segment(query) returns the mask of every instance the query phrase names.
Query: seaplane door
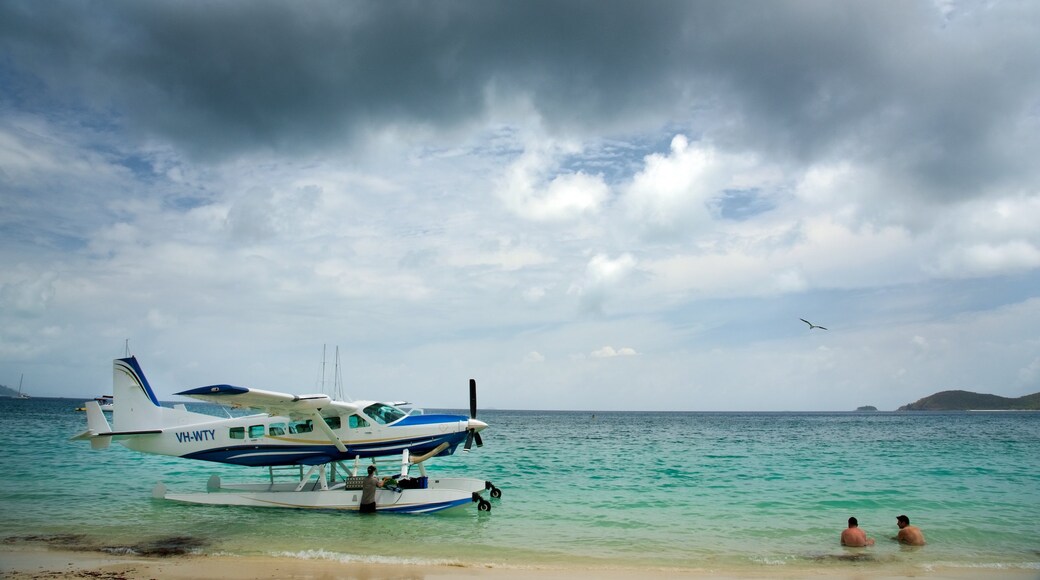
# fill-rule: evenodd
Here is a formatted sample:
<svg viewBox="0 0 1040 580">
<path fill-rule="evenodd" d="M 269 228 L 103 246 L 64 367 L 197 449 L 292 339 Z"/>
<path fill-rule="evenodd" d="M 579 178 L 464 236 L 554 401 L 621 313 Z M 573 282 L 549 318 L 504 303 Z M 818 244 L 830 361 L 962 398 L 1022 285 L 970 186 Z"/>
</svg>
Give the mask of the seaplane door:
<svg viewBox="0 0 1040 580">
<path fill-rule="evenodd" d="M 372 435 L 372 432 L 370 424 L 367 420 L 360 416 L 355 414 L 349 415 L 348 424 L 349 428 L 362 435 Z"/>
</svg>

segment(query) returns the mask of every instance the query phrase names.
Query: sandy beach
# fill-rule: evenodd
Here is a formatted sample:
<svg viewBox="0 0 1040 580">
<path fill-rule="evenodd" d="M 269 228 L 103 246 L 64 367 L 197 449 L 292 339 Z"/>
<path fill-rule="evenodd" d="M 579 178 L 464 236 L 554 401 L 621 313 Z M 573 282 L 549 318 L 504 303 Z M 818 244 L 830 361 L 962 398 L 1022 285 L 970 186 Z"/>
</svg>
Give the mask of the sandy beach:
<svg viewBox="0 0 1040 580">
<path fill-rule="evenodd" d="M 907 578 L 935 580 L 1035 580 L 1040 574 L 1034 570 L 939 568 L 924 569 L 905 566 L 859 562 L 825 567 L 776 566 L 739 569 L 644 569 L 542 567 L 460 566 L 375 564 L 271 557 L 206 556 L 148 557 L 110 555 L 101 553 L 39 549 L 6 549 L 0 550 L 0 575 L 13 580 L 37 580 L 59 578 L 91 578 L 104 580 L 169 579 L 197 579 L 206 578 L 232 580 L 264 579 L 367 580 L 511 580 L 523 578 L 541 580 L 626 579 L 656 576 L 695 580 L 714 580 L 824 578 L 843 580 L 885 580 Z"/>
</svg>

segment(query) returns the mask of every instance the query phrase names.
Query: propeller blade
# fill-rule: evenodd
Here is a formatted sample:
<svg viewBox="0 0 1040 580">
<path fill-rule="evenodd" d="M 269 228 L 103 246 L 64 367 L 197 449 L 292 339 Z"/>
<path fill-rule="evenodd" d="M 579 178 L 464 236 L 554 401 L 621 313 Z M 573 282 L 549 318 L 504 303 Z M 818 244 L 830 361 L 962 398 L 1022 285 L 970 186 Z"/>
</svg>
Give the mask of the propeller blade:
<svg viewBox="0 0 1040 580">
<path fill-rule="evenodd" d="M 475 421 L 477 414 L 476 383 L 475 379 L 469 379 L 470 410 L 470 419 Z M 473 428 L 469 428 L 467 432 L 466 440 L 464 446 L 464 450 L 469 452 L 475 439 L 478 447 L 482 447 L 483 443 L 480 434 Z M 482 422 L 476 421 L 476 423 L 483 425 Z"/>
</svg>

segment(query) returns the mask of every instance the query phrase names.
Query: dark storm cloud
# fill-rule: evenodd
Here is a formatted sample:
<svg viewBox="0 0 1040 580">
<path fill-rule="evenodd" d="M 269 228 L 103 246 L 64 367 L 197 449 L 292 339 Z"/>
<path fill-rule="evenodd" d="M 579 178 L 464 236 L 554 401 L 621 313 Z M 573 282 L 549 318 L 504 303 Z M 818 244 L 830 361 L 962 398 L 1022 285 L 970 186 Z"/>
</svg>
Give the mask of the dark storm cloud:
<svg viewBox="0 0 1040 580">
<path fill-rule="evenodd" d="M 1036 141 L 1030 136 L 1025 151 L 1010 151 L 1000 138 L 1011 133 L 1032 136 L 1038 103 L 1037 11 L 1028 5 L 984 7 L 947 17 L 934 4 L 918 2 L 796 2 L 728 3 L 525 0 L 492 2 L 4 2 L 0 16 L 3 53 L 0 74 L 10 82 L 6 101 L 32 106 L 25 93 L 42 79 L 51 98 L 117 115 L 132 132 L 169 139 L 196 156 L 224 156 L 257 149 L 312 152 L 388 125 L 422 124 L 434 128 L 452 127 L 488 112 L 490 91 L 504 98 L 524 96 L 552 129 L 601 134 L 628 130 L 653 131 L 667 123 L 683 122 L 727 148 L 753 150 L 797 162 L 851 158 L 891 168 L 922 189 L 969 195 L 999 177 L 1028 172 Z"/>
<path fill-rule="evenodd" d="M 194 150 L 215 151 L 268 146 L 319 147 L 322 141 L 352 136 L 353 132 L 390 123 L 453 124 L 484 112 L 486 91 L 491 84 L 504 93 L 528 92 L 551 117 L 572 117 L 576 112 L 612 110 L 623 114 L 635 91 L 595 90 L 620 75 L 641 86 L 657 84 L 652 45 L 665 40 L 626 40 L 633 31 L 646 34 L 669 24 L 667 15 L 623 6 L 614 11 L 592 10 L 591 5 L 558 3 L 195 3 L 5 4 L 4 49 L 13 58 L 6 64 L 22 74 L 42 76 L 57 93 L 73 90 L 102 107 L 111 102 L 129 115 L 135 125 L 171 138 Z M 593 122 L 593 113 L 576 115 L 575 124 Z"/>
</svg>

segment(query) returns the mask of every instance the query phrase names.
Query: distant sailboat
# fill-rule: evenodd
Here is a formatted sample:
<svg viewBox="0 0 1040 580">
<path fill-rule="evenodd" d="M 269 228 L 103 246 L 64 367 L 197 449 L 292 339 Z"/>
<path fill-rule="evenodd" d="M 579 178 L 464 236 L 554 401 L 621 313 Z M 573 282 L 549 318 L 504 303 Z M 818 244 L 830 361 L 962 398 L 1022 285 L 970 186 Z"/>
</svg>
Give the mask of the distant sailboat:
<svg viewBox="0 0 1040 580">
<path fill-rule="evenodd" d="M 19 399 L 30 399 L 30 396 L 22 392 L 22 385 L 24 377 L 24 372 L 20 377 L 18 395 L 14 398 Z"/>
</svg>

